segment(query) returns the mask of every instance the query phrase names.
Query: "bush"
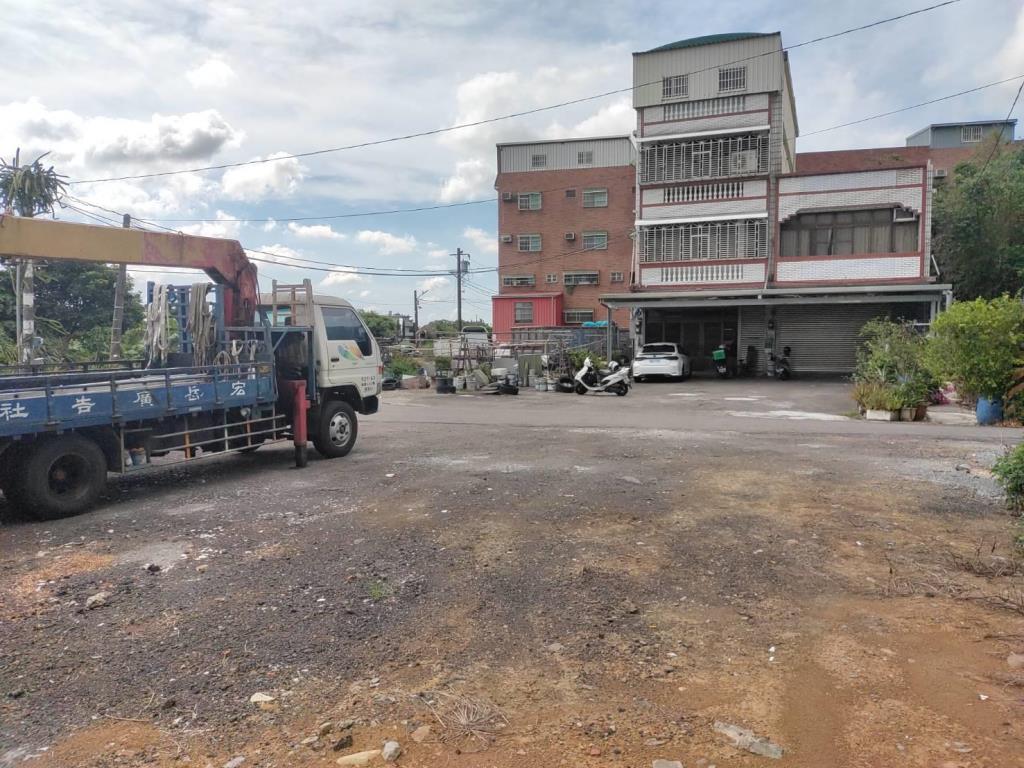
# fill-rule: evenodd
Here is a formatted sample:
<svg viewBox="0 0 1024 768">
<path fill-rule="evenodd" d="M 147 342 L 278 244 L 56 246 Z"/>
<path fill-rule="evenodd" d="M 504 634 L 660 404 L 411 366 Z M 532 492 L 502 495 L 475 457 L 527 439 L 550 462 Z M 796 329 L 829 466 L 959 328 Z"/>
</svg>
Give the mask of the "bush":
<svg viewBox="0 0 1024 768">
<path fill-rule="evenodd" d="M 452 362 L 450 357 L 438 356 L 435 359 L 435 369 L 438 371 L 450 371 L 451 369 Z"/>
<path fill-rule="evenodd" d="M 391 357 L 389 368 L 394 376 L 412 375 L 418 372 L 421 367 L 418 362 L 414 359 L 405 355 L 397 354 Z"/>
<path fill-rule="evenodd" d="M 995 299 L 954 303 L 947 311 L 938 316 L 932 325 L 932 333 L 927 345 L 926 360 L 936 376 L 952 380 L 960 392 L 968 397 L 1002 398 L 1013 381 L 1015 368 L 1021 364 L 1020 346 L 1024 339 L 1024 305 L 1017 299 L 1005 295 Z"/>
<path fill-rule="evenodd" d="M 1018 512 L 1024 511 L 1024 442 L 1009 451 L 997 460 L 993 468 L 993 473 L 1005 492 L 1008 506 Z"/>
<path fill-rule="evenodd" d="M 854 382 L 852 397 L 863 410 L 897 410 L 903 406 L 895 385 L 877 380 L 863 379 Z"/>
<path fill-rule="evenodd" d="M 595 368 L 600 368 L 606 365 L 606 362 L 602 356 L 593 351 L 586 347 L 582 348 L 568 350 L 568 355 L 573 371 L 577 371 L 582 368 L 586 358 L 590 357 Z"/>
<path fill-rule="evenodd" d="M 915 407 L 926 402 L 933 383 L 924 361 L 925 339 L 909 325 L 881 318 L 865 323 L 860 333 L 862 341 L 857 353 L 857 364 L 853 378 L 855 383 L 852 395 L 863 409 L 894 410 L 906 407 Z"/>
</svg>

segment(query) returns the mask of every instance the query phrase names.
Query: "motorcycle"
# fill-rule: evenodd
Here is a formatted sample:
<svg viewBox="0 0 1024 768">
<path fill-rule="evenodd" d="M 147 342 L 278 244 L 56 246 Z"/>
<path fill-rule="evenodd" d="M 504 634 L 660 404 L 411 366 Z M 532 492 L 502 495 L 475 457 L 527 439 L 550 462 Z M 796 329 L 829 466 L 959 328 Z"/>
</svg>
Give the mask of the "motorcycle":
<svg viewBox="0 0 1024 768">
<path fill-rule="evenodd" d="M 731 374 L 729 362 L 729 349 L 724 343 L 712 351 L 712 358 L 717 374 L 720 378 L 729 378 Z"/>
<path fill-rule="evenodd" d="M 620 365 L 614 361 L 610 363 L 608 371 L 600 371 L 596 370 L 590 357 L 588 356 L 574 378 L 576 394 L 582 395 L 591 392 L 611 392 L 618 396 L 624 396 L 628 393 L 630 385 L 630 369 Z"/>
<path fill-rule="evenodd" d="M 791 347 L 785 346 L 781 357 L 775 360 L 775 376 L 780 380 L 788 380 L 791 376 L 791 366 L 789 358 L 791 354 Z"/>
</svg>

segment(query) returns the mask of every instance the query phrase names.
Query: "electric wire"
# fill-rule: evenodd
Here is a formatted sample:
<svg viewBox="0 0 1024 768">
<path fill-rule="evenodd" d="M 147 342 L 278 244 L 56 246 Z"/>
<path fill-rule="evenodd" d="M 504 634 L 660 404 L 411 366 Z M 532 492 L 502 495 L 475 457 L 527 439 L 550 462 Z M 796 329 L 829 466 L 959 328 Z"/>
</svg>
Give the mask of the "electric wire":
<svg viewBox="0 0 1024 768">
<path fill-rule="evenodd" d="M 91 184 L 152 178 L 233 168 L 275 162 L 288 159 L 299 159 L 351 150 L 360 149 L 446 133 L 541 113 L 628 92 L 644 87 L 660 84 L 660 79 L 539 107 L 454 125 L 352 144 L 257 159 L 174 170 L 82 180 L 72 180 L 68 184 Z M 946 0 L 936 4 L 815 38 L 775 50 L 763 52 L 729 62 L 717 64 L 682 74 L 692 75 L 789 51 L 901 20 L 958 3 L 964 0 Z"/>
<path fill-rule="evenodd" d="M 1000 143 L 998 135 L 994 140 L 992 148 L 978 177 L 979 180 L 983 179 L 991 162 L 998 150 Z M 1024 91 L 1024 80 L 1019 86 L 1006 117 L 1004 123 L 1010 120 L 1023 91 Z"/>
</svg>

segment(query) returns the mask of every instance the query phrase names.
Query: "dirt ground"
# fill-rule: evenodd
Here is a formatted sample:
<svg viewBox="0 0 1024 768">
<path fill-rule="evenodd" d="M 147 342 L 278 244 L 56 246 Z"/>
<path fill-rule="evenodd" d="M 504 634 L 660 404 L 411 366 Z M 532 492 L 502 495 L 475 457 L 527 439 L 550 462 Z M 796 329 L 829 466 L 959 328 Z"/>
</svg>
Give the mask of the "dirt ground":
<svg viewBox="0 0 1024 768">
<path fill-rule="evenodd" d="M 837 417 L 846 406 L 840 389 L 796 382 L 769 388 L 695 381 L 680 385 L 642 385 L 626 398 L 525 393 L 518 398 L 388 392 L 382 413 L 362 420 L 359 446 L 349 458 L 292 469 L 288 445 L 114 482 L 100 509 L 49 524 L 10 520 L 1 531 L 0 765 L 65 766 L 328 766 L 344 755 L 399 741 L 399 765 L 464 767 L 613 766 L 647 768 L 660 758 L 692 766 L 921 766 L 947 768 L 1024 766 L 1024 655 L 1024 572 L 1011 556 L 1018 522 L 1005 513 L 987 469 L 1016 433 L 921 424 L 871 424 Z M 740 725 L 784 748 L 780 761 L 737 749 L 714 724 Z M 88 597 L 107 592 L 105 604 L 87 609 Z"/>
</svg>

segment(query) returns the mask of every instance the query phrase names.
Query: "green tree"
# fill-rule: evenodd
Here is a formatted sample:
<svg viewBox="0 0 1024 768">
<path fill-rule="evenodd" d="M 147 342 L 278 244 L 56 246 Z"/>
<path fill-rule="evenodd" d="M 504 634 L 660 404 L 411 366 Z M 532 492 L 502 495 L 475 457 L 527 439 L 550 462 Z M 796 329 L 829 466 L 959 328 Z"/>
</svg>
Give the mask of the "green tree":
<svg viewBox="0 0 1024 768">
<path fill-rule="evenodd" d="M 1024 152 L 1000 150 L 990 145 L 975 152 L 975 159 L 957 166 L 951 179 L 936 192 L 934 214 L 934 253 L 944 278 L 952 283 L 956 299 L 995 298 L 1005 293 L 1016 295 L 1024 285 Z M 985 166 L 988 157 L 992 160 Z"/>
<path fill-rule="evenodd" d="M 397 332 L 397 318 L 370 310 L 359 310 L 359 314 L 370 330 L 373 335 L 377 338 L 392 338 L 396 336 Z"/>
<path fill-rule="evenodd" d="M 937 376 L 954 381 L 962 393 L 972 397 L 1002 398 L 1013 382 L 1015 369 L 1021 364 L 1021 345 L 1024 341 L 1024 306 L 1019 299 L 1005 295 L 991 300 L 979 299 L 954 303 L 948 310 L 937 317 L 931 327 L 931 334 L 926 347 L 926 360 Z"/>
</svg>

